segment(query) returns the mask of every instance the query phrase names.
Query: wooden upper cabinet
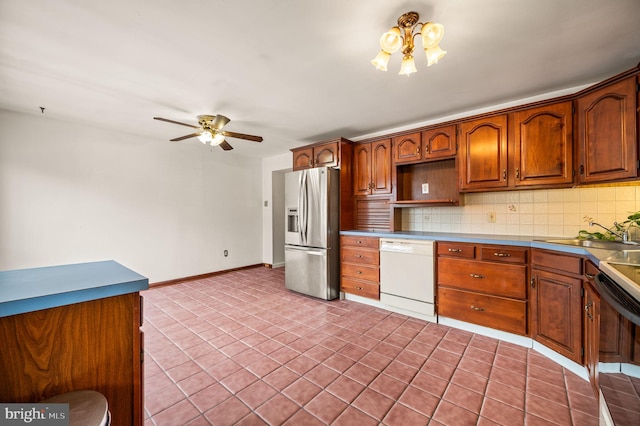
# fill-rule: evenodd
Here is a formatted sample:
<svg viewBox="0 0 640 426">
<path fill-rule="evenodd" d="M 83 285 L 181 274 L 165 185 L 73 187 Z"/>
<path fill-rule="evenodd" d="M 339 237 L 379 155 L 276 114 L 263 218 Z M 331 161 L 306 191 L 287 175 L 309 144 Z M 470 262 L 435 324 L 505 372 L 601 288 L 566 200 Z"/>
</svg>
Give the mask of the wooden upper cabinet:
<svg viewBox="0 0 640 426">
<path fill-rule="evenodd" d="M 329 143 L 314 147 L 314 167 L 337 167 L 339 164 L 339 145 L 337 141 Z"/>
<path fill-rule="evenodd" d="M 423 159 L 432 159 L 452 157 L 456 155 L 456 125 L 450 125 L 448 126 L 441 127 L 434 129 L 426 130 L 422 132 L 421 137 L 423 149 Z"/>
<path fill-rule="evenodd" d="M 313 168 L 313 148 L 309 147 L 310 148 L 305 148 L 297 149 L 293 151 L 293 170 L 301 170 L 306 169 Z"/>
<path fill-rule="evenodd" d="M 420 161 L 422 158 L 422 150 L 421 133 L 417 132 L 401 136 L 394 137 L 392 141 L 393 149 L 393 159 L 395 164 L 399 164 L 404 163 Z"/>
<path fill-rule="evenodd" d="M 324 144 L 292 150 L 293 152 L 293 171 L 317 167 L 338 167 L 340 163 L 340 149 L 339 142 L 329 142 Z"/>
<path fill-rule="evenodd" d="M 386 194 L 391 193 L 391 139 L 385 139 L 369 143 L 359 144 L 354 147 L 354 160 L 353 164 L 354 184 L 354 195 L 363 195 Z"/>
<path fill-rule="evenodd" d="M 514 129 L 514 169 L 512 173 L 514 186 L 519 186 L 569 184 L 573 183 L 572 102 L 565 102 L 521 111 L 513 113 Z"/>
<path fill-rule="evenodd" d="M 477 190 L 502 188 L 508 186 L 507 175 L 507 114 L 460 123 L 459 127 L 458 142 L 460 153 L 461 166 L 460 171 L 460 190 Z"/>
<path fill-rule="evenodd" d="M 636 77 L 634 76 L 619 82 L 588 93 L 577 99 L 578 140 L 579 176 L 579 183 L 589 183 L 634 178 L 638 176 L 637 169 L 638 154 L 636 128 Z"/>
</svg>

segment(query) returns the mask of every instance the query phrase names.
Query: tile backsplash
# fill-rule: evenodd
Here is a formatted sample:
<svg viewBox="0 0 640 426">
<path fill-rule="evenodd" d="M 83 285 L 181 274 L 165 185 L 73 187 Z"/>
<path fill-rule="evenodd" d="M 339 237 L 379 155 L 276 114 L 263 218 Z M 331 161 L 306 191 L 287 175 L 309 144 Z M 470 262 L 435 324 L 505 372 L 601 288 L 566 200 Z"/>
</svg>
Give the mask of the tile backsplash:
<svg viewBox="0 0 640 426">
<path fill-rule="evenodd" d="M 563 189 L 473 193 L 464 195 L 465 206 L 405 208 L 402 213 L 402 230 L 420 231 L 512 235 L 544 237 L 575 237 L 581 229 L 595 231 L 597 227 L 589 227 L 588 223 L 591 219 L 608 227 L 612 226 L 614 221 L 623 222 L 631 212 L 640 211 L 640 181 L 635 183 L 616 186 L 584 187 Z M 631 238 L 640 239 L 640 232 L 636 232 Z M 489 217 L 495 212 L 495 222 L 490 222 Z"/>
</svg>

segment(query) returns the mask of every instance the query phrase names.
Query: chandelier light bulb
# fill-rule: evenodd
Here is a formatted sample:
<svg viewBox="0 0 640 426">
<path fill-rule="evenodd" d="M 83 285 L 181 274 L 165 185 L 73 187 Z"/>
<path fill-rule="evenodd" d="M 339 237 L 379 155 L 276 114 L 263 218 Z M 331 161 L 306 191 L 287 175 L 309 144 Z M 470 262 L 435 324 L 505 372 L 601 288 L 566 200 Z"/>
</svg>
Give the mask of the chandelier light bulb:
<svg viewBox="0 0 640 426">
<path fill-rule="evenodd" d="M 371 62 L 376 68 L 377 69 L 383 71 L 387 71 L 387 67 L 391 54 L 382 50 L 378 53 L 378 54 Z"/>
<path fill-rule="evenodd" d="M 408 76 L 413 73 L 417 72 L 417 71 L 413 57 L 409 54 L 403 58 L 399 75 L 404 75 Z"/>
</svg>

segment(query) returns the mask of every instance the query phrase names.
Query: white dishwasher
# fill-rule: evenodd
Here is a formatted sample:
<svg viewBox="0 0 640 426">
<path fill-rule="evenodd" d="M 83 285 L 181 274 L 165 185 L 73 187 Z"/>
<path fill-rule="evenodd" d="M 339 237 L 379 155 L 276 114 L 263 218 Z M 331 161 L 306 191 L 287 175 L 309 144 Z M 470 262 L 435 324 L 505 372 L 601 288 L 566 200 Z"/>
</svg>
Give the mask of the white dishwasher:
<svg viewBox="0 0 640 426">
<path fill-rule="evenodd" d="M 434 241 L 428 240 L 398 239 L 380 238 L 380 300 L 383 304 L 420 314 L 422 318 L 433 321 L 437 321 L 434 302 L 435 285 L 434 270 Z"/>
</svg>

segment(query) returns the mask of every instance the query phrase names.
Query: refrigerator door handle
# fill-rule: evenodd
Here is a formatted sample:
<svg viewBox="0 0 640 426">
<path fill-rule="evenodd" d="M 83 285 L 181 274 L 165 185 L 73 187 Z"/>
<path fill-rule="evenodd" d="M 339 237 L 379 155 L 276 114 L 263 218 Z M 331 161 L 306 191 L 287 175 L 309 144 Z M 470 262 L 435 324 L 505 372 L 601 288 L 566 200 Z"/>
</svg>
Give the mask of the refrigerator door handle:
<svg viewBox="0 0 640 426">
<path fill-rule="evenodd" d="M 318 250 L 312 249 L 305 247 L 285 246 L 285 250 L 300 251 L 305 252 L 306 254 L 318 256 L 322 256 L 326 254 L 327 253 L 323 250 Z"/>
<path fill-rule="evenodd" d="M 299 197 L 299 226 L 300 240 L 301 244 L 306 245 L 307 243 L 307 219 L 308 211 L 307 188 L 307 175 L 306 171 L 303 171 L 300 176 Z"/>
</svg>

